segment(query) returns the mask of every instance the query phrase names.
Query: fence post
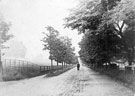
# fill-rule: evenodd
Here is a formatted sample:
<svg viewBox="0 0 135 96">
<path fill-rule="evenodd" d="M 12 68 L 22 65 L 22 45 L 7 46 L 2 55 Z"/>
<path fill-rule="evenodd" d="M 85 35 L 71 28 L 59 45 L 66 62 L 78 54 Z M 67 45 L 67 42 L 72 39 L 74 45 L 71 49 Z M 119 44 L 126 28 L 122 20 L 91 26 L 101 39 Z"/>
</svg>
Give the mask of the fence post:
<svg viewBox="0 0 135 96">
<path fill-rule="evenodd" d="M 3 73 L 2 72 L 3 76 L 4 76 L 6 70 L 6 59 L 4 60 L 4 65 L 2 66 L 3 67 L 2 69 Z M 4 67 L 5 67 L 5 68 Z M 5 69 L 5 70 L 4 69 Z"/>
<path fill-rule="evenodd" d="M 21 70 L 20 65 L 21 65 L 21 61 L 19 59 L 19 70 L 21 74 Z"/>
<path fill-rule="evenodd" d="M 47 71 L 49 71 L 49 66 L 47 66 Z"/>
<path fill-rule="evenodd" d="M 43 66 L 44 71 L 43 69 L 44 72 L 46 70 L 46 66 Z"/>
<path fill-rule="evenodd" d="M 12 62 L 10 58 L 10 63 L 9 67 L 11 67 L 11 64 Z"/>
<path fill-rule="evenodd" d="M 16 60 L 14 60 L 14 65 L 13 65 L 15 68 L 16 70 Z"/>
<path fill-rule="evenodd" d="M 28 71 L 28 61 L 27 63 L 27 73 Z"/>
<path fill-rule="evenodd" d="M 11 65 L 12 62 L 10 58 L 9 61 L 11 63 L 9 63 L 7 72 L 9 72 L 9 67 L 10 69 Z"/>
<path fill-rule="evenodd" d="M 6 67 L 6 63 L 7 63 L 5 58 L 5 69 Z"/>
<path fill-rule="evenodd" d="M 49 66 L 49 70 L 51 70 L 51 66 Z"/>
<path fill-rule="evenodd" d="M 25 61 L 23 61 L 22 67 L 22 71 L 25 70 L 24 65 L 25 65 Z"/>
<path fill-rule="evenodd" d="M 134 67 L 132 67 L 133 74 L 132 72 L 133 76 L 134 74 Z"/>
<path fill-rule="evenodd" d="M 62 71 L 63 69 L 63 61 L 62 63 Z"/>
<path fill-rule="evenodd" d="M 32 62 L 32 70 L 34 73 L 34 66 Z"/>
</svg>

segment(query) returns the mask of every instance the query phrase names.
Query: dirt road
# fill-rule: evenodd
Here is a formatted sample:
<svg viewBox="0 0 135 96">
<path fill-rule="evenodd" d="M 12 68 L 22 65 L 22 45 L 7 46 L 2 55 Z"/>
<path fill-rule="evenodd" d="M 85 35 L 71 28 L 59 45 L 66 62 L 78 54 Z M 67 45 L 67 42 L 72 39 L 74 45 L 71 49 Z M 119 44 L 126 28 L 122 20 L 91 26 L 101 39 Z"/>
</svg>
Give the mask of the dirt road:
<svg viewBox="0 0 135 96">
<path fill-rule="evenodd" d="M 0 96 L 134 96 L 132 91 L 129 89 L 123 86 L 106 76 L 100 74 L 88 68 L 83 66 L 78 72 L 76 69 L 77 68 L 74 68 L 58 76 L 52 77 L 46 78 L 48 77 L 42 76 L 38 77 L 27 80 L 17 81 L 16 82 L 0 83 Z"/>
</svg>

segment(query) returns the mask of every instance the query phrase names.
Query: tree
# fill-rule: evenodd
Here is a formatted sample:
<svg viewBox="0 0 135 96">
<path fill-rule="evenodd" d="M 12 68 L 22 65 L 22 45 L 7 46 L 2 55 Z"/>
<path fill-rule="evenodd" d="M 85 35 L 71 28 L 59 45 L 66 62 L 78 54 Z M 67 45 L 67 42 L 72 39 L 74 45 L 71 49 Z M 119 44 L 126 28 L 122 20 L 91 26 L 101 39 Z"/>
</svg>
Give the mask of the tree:
<svg viewBox="0 0 135 96">
<path fill-rule="evenodd" d="M 81 2 L 80 6 L 74 10 L 72 12 L 69 17 L 65 18 L 66 22 L 65 27 L 69 27 L 73 29 L 77 29 L 79 32 L 80 33 L 84 33 L 84 39 L 83 37 L 81 44 L 80 42 L 81 49 L 80 53 L 81 57 L 84 56 L 83 60 L 84 59 L 88 61 L 92 61 L 93 63 L 93 58 L 97 63 L 99 62 L 106 63 L 110 63 L 112 57 L 119 55 L 114 53 L 119 50 L 119 44 L 117 43 L 119 40 L 119 36 L 116 35 L 114 31 L 115 27 L 113 25 L 106 22 L 104 22 L 108 19 L 107 17 L 107 13 L 111 10 L 117 5 L 117 1 L 121 1 L 119 0 L 99 0 L 95 0 L 91 1 L 89 0 L 86 2 L 85 0 L 84 3 Z M 118 51 L 117 53 L 119 53 Z"/>
<path fill-rule="evenodd" d="M 132 64 L 134 60 L 134 54 L 135 54 L 134 50 L 135 44 L 134 46 L 135 42 L 134 44 L 135 38 L 134 39 L 135 34 L 134 36 L 135 17 L 135 5 L 133 4 L 134 3 L 128 0 L 125 0 L 121 1 L 119 4 L 118 2 L 118 6 L 117 6 L 112 10 L 108 13 L 108 18 L 106 20 L 108 21 L 104 21 L 112 24 L 115 26 L 115 30 L 116 34 L 120 37 L 122 41 L 122 45 L 120 45 L 124 48 L 122 48 L 123 52 L 123 56 L 121 57 L 124 57 L 129 63 L 129 65 L 133 65 Z"/>
<path fill-rule="evenodd" d="M 133 26 L 128 26 L 124 32 L 123 35 L 123 39 L 125 40 L 124 45 L 124 50 L 125 54 L 124 54 L 126 59 L 128 60 L 130 66 L 131 64 L 132 66 L 133 61 L 134 63 L 135 55 L 135 27 Z"/>
<path fill-rule="evenodd" d="M 109 63 L 113 58 L 118 59 L 126 59 L 129 63 L 131 66 L 134 61 L 134 54 L 135 47 L 134 39 L 135 14 L 135 6 L 133 2 L 128 0 L 100 0 L 89 0 L 87 1 L 81 2 L 80 6 L 75 9 L 71 12 L 70 16 L 65 19 L 66 21 L 65 27 L 69 27 L 73 29 L 77 29 L 79 32 L 80 33 L 84 33 L 84 37 L 84 38 L 88 38 L 85 34 L 89 34 L 90 38 L 88 39 L 82 39 L 83 42 L 82 43 L 81 48 L 80 55 L 83 55 L 85 60 L 90 61 L 91 61 L 92 54 L 90 53 L 94 53 L 96 55 L 92 55 L 95 57 L 96 61 L 101 60 L 103 62 L 107 62 Z M 98 45 L 93 45 L 92 42 L 93 42 L 92 39 L 94 36 L 94 39 Z M 95 50 L 93 50 L 93 48 L 97 49 Z M 89 47 L 92 46 L 94 46 L 93 47 Z M 88 43 L 83 43 L 86 42 Z"/>
<path fill-rule="evenodd" d="M 44 44 L 43 43 L 44 47 L 43 50 L 49 50 L 50 55 L 49 58 L 51 61 L 51 66 L 53 66 L 54 55 L 56 42 L 55 42 L 57 39 L 59 35 L 59 32 L 56 30 L 51 26 L 47 26 L 46 28 L 48 32 L 49 33 L 44 33 L 44 32 L 42 33 L 46 35 L 45 36 L 42 40 Z"/>
<path fill-rule="evenodd" d="M 74 59 L 75 53 L 74 52 L 74 48 L 72 48 L 72 46 L 71 39 L 65 36 L 66 37 L 60 37 L 60 39 L 62 43 L 62 47 L 60 48 L 62 48 L 61 53 L 62 51 L 61 57 L 63 57 L 63 62 L 69 64 L 73 63 L 72 62 L 75 58 Z"/>
<path fill-rule="evenodd" d="M 47 29 L 49 33 L 45 33 L 44 32 L 45 36 L 42 41 L 43 41 L 44 49 L 42 50 L 49 50 L 50 52 L 49 60 L 50 58 L 51 60 L 51 66 L 53 65 L 53 61 L 54 59 L 57 63 L 58 66 L 58 63 L 63 63 L 61 64 L 65 63 L 69 63 L 68 64 L 72 63 L 72 60 L 73 62 L 75 58 L 73 57 L 75 57 L 74 50 L 72 47 L 71 39 L 70 38 L 61 36 L 60 38 L 59 33 L 59 32 L 52 27 L 51 26 L 47 26 L 46 29 Z"/>
<path fill-rule="evenodd" d="M 63 63 L 65 54 L 66 54 L 65 49 L 66 51 L 66 46 L 65 46 L 63 41 L 59 38 L 55 41 L 56 46 L 55 44 L 55 48 L 54 55 L 55 60 L 57 63 L 58 66 L 58 63 Z"/>
<path fill-rule="evenodd" d="M 0 21 L 0 80 L 2 76 L 1 73 L 2 75 L 2 59 L 1 61 L 2 51 L 1 53 L 2 49 L 6 48 L 4 45 L 4 43 L 10 39 L 12 36 L 13 38 L 13 35 L 9 35 L 8 32 L 10 28 L 10 24 L 9 24 L 3 20 L 1 18 Z"/>
</svg>

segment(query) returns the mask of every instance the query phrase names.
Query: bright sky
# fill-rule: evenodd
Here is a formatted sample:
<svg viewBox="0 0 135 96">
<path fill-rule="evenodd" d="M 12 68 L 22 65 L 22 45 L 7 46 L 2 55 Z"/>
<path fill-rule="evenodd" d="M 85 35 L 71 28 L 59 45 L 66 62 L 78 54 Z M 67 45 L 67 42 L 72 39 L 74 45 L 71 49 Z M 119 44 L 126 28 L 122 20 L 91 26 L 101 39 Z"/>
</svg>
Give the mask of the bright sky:
<svg viewBox="0 0 135 96">
<path fill-rule="evenodd" d="M 46 30 L 45 29 L 44 27 L 47 25 L 51 25 L 52 26 L 59 31 L 63 35 L 70 36 L 68 37 L 72 38 L 73 46 L 75 46 L 76 50 L 76 54 L 79 49 L 78 44 L 76 44 L 80 41 L 81 37 L 81 36 L 78 35 L 76 31 L 73 31 L 69 29 L 65 29 L 63 28 L 64 18 L 69 15 L 69 9 L 73 8 L 78 2 L 78 0 L 1 0 L 0 5 L 0 11 L 4 16 L 4 17 L 6 20 L 11 22 L 12 24 L 10 31 L 10 33 L 14 34 L 16 40 L 21 41 L 23 42 L 27 49 L 27 58 L 32 59 L 39 56 L 45 56 L 48 60 L 48 54 L 47 52 L 43 52 L 42 49 L 43 48 L 41 40 L 43 36 L 42 32 Z M 42 58 L 44 57 L 40 57 Z"/>
</svg>

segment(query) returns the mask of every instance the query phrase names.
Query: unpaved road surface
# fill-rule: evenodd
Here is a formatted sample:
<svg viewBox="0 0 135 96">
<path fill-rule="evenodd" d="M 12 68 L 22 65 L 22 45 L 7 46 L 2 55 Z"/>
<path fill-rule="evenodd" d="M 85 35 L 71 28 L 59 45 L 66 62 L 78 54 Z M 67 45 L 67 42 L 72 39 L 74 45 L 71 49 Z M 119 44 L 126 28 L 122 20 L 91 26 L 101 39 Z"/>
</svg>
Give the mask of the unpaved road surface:
<svg viewBox="0 0 135 96">
<path fill-rule="evenodd" d="M 83 65 L 79 71 L 78 71 L 74 68 L 58 76 L 50 77 L 41 76 L 26 80 L 18 81 L 14 82 L 0 83 L 0 96 L 134 96 L 134 93 L 129 89 L 125 87 L 106 76 L 100 74 L 84 66 Z"/>
</svg>

